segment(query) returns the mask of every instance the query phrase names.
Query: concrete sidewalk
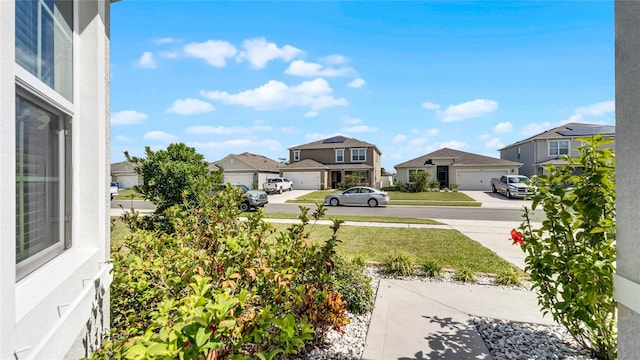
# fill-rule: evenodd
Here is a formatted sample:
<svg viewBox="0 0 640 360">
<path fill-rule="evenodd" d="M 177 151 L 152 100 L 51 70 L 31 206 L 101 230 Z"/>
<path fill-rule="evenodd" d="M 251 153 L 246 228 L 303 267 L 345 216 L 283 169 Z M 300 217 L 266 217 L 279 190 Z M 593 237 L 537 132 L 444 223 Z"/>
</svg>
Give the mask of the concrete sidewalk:
<svg viewBox="0 0 640 360">
<path fill-rule="evenodd" d="M 514 290 L 488 285 L 465 286 L 460 284 L 381 279 L 378 291 L 362 359 L 371 360 L 406 359 L 488 359 L 492 358 L 479 333 L 470 321 L 470 316 L 480 316 L 512 321 L 548 324 L 554 324 L 550 318 L 542 316 L 538 309 L 537 300 L 533 292 L 525 290 Z"/>
</svg>

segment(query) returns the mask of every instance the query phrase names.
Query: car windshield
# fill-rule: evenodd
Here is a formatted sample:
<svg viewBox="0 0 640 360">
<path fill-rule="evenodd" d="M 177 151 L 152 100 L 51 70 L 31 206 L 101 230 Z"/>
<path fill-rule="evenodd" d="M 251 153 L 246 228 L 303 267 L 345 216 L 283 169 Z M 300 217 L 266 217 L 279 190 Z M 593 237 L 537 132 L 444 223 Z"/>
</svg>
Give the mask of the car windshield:
<svg viewBox="0 0 640 360">
<path fill-rule="evenodd" d="M 513 177 L 509 178 L 509 183 L 521 183 L 528 182 L 529 180 L 529 178 L 525 176 L 515 176 L 517 177 Z"/>
</svg>

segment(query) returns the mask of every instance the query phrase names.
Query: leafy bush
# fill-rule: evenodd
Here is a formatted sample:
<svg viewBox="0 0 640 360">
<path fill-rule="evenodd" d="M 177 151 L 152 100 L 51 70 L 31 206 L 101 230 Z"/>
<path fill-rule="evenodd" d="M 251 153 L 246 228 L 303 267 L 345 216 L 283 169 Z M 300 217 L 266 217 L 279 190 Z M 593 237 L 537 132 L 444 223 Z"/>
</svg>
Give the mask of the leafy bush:
<svg viewBox="0 0 640 360">
<path fill-rule="evenodd" d="M 371 279 L 364 274 L 364 264 L 357 259 L 350 262 L 341 258 L 336 261 L 336 266 L 332 274 L 334 285 L 334 290 L 341 294 L 346 303 L 347 310 L 355 314 L 363 314 L 372 310 L 374 302 L 373 293 L 371 286 Z"/>
<path fill-rule="evenodd" d="M 349 278 L 335 275 L 335 247 L 339 241 L 336 236 L 341 221 L 333 221 L 333 235 L 322 244 L 309 242 L 308 227 L 311 219 L 319 219 L 326 211 L 321 204 L 310 217 L 306 208 L 301 207 L 300 224 L 291 225 L 286 232 L 275 234 L 273 225 L 262 221 L 262 212 L 250 214 L 245 222 L 238 220 L 238 206 L 225 206 L 237 200 L 229 191 L 214 196 L 202 191 L 195 200 L 197 207 L 187 203 L 167 209 L 164 214 L 171 222 L 172 232 L 140 229 L 112 251 L 114 270 L 111 294 L 112 304 L 112 337 L 92 358 L 208 358 L 269 359 L 278 354 L 295 354 L 309 341 L 320 341 L 329 328 L 339 329 L 346 323 L 346 302 L 334 286 L 335 278 Z"/>
<path fill-rule="evenodd" d="M 430 259 L 423 262 L 422 267 L 423 271 L 424 271 L 426 276 L 429 277 L 436 278 L 440 278 L 442 275 L 442 267 L 439 262 L 435 260 Z"/>
<path fill-rule="evenodd" d="M 339 183 L 338 185 L 339 189 L 343 190 L 356 186 L 365 186 L 366 184 L 360 176 L 349 174 L 350 175 L 345 175 L 344 181 Z"/>
<path fill-rule="evenodd" d="M 458 192 L 459 186 L 456 184 L 450 184 L 450 187 L 451 191 L 456 192 Z"/>
<path fill-rule="evenodd" d="M 522 285 L 520 273 L 516 269 L 509 267 L 510 268 L 505 268 L 500 271 L 496 276 L 495 283 L 499 285 L 511 286 Z"/>
<path fill-rule="evenodd" d="M 471 271 L 465 268 L 460 268 L 454 273 L 453 278 L 455 280 L 463 283 L 472 282 L 476 282 L 476 278 L 474 273 Z"/>
<path fill-rule="evenodd" d="M 403 276 L 408 276 L 414 274 L 415 263 L 412 257 L 408 254 L 400 252 L 390 256 L 387 259 L 383 264 L 383 272 L 390 275 Z"/>
<path fill-rule="evenodd" d="M 533 197 L 532 209 L 542 208 L 546 215 L 546 219 L 540 228 L 534 228 L 530 220 L 529 210 L 525 208 L 524 221 L 520 227 L 523 232 L 512 231 L 513 244 L 520 244 L 525 254 L 526 269 L 538 294 L 538 301 L 544 312 L 552 315 L 555 321 L 564 326 L 577 342 L 601 359 L 616 359 L 616 310 L 617 304 L 613 297 L 613 285 L 612 278 L 615 271 L 616 252 L 615 245 L 615 156 L 612 149 L 603 147 L 613 141 L 599 136 L 589 138 L 577 139 L 585 144 L 579 148 L 580 158 L 563 157 L 567 165 L 556 168 L 551 166 L 546 169 L 549 175 L 539 175 L 533 180 L 539 189 Z"/>
</svg>

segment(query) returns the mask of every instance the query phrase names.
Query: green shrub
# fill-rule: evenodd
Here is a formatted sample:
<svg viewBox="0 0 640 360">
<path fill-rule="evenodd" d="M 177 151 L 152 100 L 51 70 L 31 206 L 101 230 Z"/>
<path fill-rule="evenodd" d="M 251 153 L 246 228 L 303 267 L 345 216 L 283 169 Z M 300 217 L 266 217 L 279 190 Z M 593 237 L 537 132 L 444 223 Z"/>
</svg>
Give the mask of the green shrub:
<svg viewBox="0 0 640 360">
<path fill-rule="evenodd" d="M 454 273 L 453 278 L 455 280 L 463 283 L 472 282 L 470 283 L 476 282 L 476 278 L 474 273 L 471 271 L 465 268 L 460 268 Z"/>
<path fill-rule="evenodd" d="M 346 304 L 347 310 L 355 314 L 363 314 L 373 309 L 374 302 L 373 293 L 371 286 L 371 279 L 364 274 L 364 267 L 362 262 L 355 260 L 350 262 L 341 258 L 336 261 L 336 267 L 332 273 L 334 290 L 340 293 Z"/>
<path fill-rule="evenodd" d="M 505 268 L 501 270 L 496 276 L 495 283 L 499 285 L 512 286 L 518 286 L 522 284 L 521 279 L 521 275 L 519 271 L 513 268 L 509 267 L 510 268 Z"/>
<path fill-rule="evenodd" d="M 526 254 L 525 261 L 527 271 L 538 294 L 538 302 L 544 312 L 550 313 L 556 322 L 563 325 L 579 344 L 601 359 L 615 359 L 616 355 L 617 304 L 613 297 L 613 275 L 616 261 L 615 234 L 616 213 L 615 160 L 613 149 L 605 147 L 614 141 L 598 135 L 590 138 L 578 138 L 577 142 L 582 142 L 578 158 L 562 157 L 567 164 L 561 167 L 548 166 L 546 170 L 548 174 L 533 177 L 538 190 L 533 197 L 532 209 L 542 208 L 547 217 L 540 228 L 534 228 L 530 220 L 530 212 L 526 208 L 523 215 L 525 219 L 519 228 L 523 231 L 512 230 L 513 244 L 520 244 Z"/>
<path fill-rule="evenodd" d="M 442 275 L 442 267 L 439 262 L 435 260 L 430 259 L 423 262 L 422 267 L 423 271 L 424 271 L 426 276 L 429 277 L 436 278 L 440 278 Z"/>
<path fill-rule="evenodd" d="M 326 331 L 333 328 L 338 330 L 349 321 L 346 316 L 346 302 L 338 291 L 334 290 L 337 277 L 347 283 L 348 276 L 335 275 L 335 247 L 339 241 L 336 235 L 341 222 L 334 220 L 332 236 L 323 243 L 309 243 L 308 225 L 312 219 L 318 220 L 326 210 L 320 205 L 313 214 L 308 214 L 308 209 L 301 206 L 300 223 L 292 225 L 285 231 L 274 236 L 274 226 L 262 220 L 261 211 L 249 215 L 246 221 L 239 221 L 237 207 L 221 206 L 221 202 L 234 202 L 231 192 L 222 192 L 215 197 L 202 191 L 195 200 L 196 207 L 187 203 L 167 209 L 164 214 L 171 223 L 172 232 L 138 230 L 112 251 L 114 277 L 111 289 L 112 326 L 111 337 L 92 357 L 105 359 L 120 358 L 270 358 L 277 354 L 295 354 L 310 341 L 321 342 Z"/>
<path fill-rule="evenodd" d="M 401 276 L 408 276 L 414 274 L 415 264 L 414 260 L 409 254 L 403 253 L 396 253 L 396 254 L 389 256 L 383 264 L 383 272 L 390 275 Z"/>
</svg>

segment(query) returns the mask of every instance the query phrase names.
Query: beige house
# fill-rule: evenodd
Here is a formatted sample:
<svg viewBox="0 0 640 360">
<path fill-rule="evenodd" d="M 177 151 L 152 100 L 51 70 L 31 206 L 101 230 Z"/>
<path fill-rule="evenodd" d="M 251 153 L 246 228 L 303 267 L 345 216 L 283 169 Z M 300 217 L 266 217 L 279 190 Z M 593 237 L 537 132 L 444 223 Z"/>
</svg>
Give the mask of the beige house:
<svg viewBox="0 0 640 360">
<path fill-rule="evenodd" d="M 230 154 L 220 160 L 214 162 L 213 165 L 223 169 L 223 178 L 225 183 L 238 184 L 242 184 L 254 189 L 262 189 L 262 184 L 266 182 L 268 178 L 278 177 L 280 168 L 283 164 L 261 155 L 245 152 L 240 154 Z"/>
<path fill-rule="evenodd" d="M 135 165 L 127 161 L 120 162 L 111 164 L 111 181 L 118 183 L 120 189 L 127 189 L 132 188 L 137 185 L 142 185 L 143 181 L 142 177 L 136 173 L 135 169 Z"/>
<path fill-rule="evenodd" d="M 501 159 L 519 162 L 523 164 L 520 170 L 520 174 L 530 176 L 544 174 L 544 168 L 549 164 L 557 166 L 566 164 L 560 158 L 567 154 L 574 158 L 580 156 L 577 149 L 582 143 L 576 139 L 587 137 L 598 134 L 608 137 L 615 138 L 615 126 L 579 123 L 570 123 L 549 130 L 515 143 L 499 149 Z M 611 143 L 608 147 L 614 148 L 614 143 Z"/>
<path fill-rule="evenodd" d="M 510 174 L 517 174 L 521 163 L 484 156 L 448 148 L 444 148 L 434 152 L 418 157 L 395 166 L 396 172 L 396 181 L 403 183 L 411 182 L 412 174 L 422 171 L 428 171 L 430 179 L 436 179 L 442 188 L 456 184 L 460 190 L 491 190 L 491 179 Z"/>
<path fill-rule="evenodd" d="M 329 138 L 289 148 L 289 155 L 290 163 L 280 169 L 280 174 L 293 181 L 294 189 L 322 189 L 337 188 L 339 183 L 344 181 L 346 175 L 354 175 L 361 178 L 362 182 L 374 187 L 381 187 L 381 152 L 375 145 L 352 138 L 341 136 L 335 136 Z"/>
</svg>

